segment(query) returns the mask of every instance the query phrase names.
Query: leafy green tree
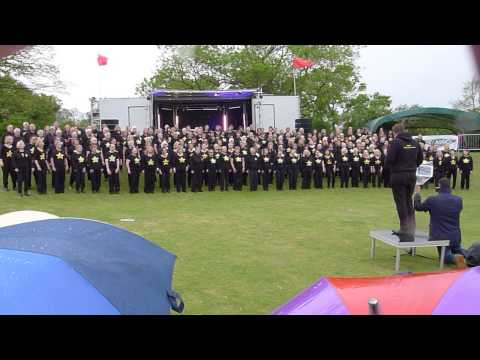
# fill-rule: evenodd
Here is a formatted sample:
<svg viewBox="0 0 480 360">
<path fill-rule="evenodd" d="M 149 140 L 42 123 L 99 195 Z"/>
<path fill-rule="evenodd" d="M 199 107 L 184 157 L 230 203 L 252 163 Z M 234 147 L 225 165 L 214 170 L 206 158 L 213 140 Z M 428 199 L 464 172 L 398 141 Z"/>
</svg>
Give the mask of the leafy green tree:
<svg viewBox="0 0 480 360">
<path fill-rule="evenodd" d="M 391 113 L 391 98 L 388 96 L 382 95 L 376 92 L 372 96 L 364 93 L 361 93 L 346 103 L 345 110 L 341 116 L 345 126 L 350 126 L 354 128 L 360 128 L 365 126 L 370 121 L 377 118 Z"/>
<path fill-rule="evenodd" d="M 137 95 L 145 95 L 154 88 L 187 89 L 199 90 L 221 88 L 228 86 L 235 88 L 261 88 L 266 94 L 293 95 L 293 70 L 291 62 L 294 55 L 314 60 L 312 67 L 295 71 L 297 92 L 301 99 L 301 115 L 313 119 L 316 127 L 330 128 L 341 119 L 342 111 L 365 85 L 361 83 L 358 69 L 355 62 L 358 57 L 359 46 L 339 45 L 199 45 L 197 46 L 158 46 L 162 53 L 155 73 L 151 78 L 143 80 L 136 88 Z"/>
</svg>

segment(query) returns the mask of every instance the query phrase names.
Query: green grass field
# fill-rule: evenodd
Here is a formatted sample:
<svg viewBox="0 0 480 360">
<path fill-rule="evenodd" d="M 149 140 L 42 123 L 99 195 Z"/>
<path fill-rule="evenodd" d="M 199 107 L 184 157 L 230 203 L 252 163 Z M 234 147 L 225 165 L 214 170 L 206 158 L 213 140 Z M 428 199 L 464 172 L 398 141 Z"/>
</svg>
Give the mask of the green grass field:
<svg viewBox="0 0 480 360">
<path fill-rule="evenodd" d="M 394 273 L 394 249 L 379 243 L 375 262 L 369 259 L 370 240 L 367 233 L 374 228 L 399 228 L 390 189 L 336 189 L 284 191 L 232 192 L 175 193 L 161 194 L 157 186 L 155 195 L 130 194 L 124 177 L 120 195 L 107 194 L 107 184 L 103 182 L 101 194 L 78 194 L 71 190 L 64 194 L 54 195 L 49 187 L 47 196 L 40 196 L 35 193 L 29 198 L 20 198 L 14 192 L 0 193 L 0 213 L 21 210 L 40 210 L 63 216 L 97 219 L 125 228 L 141 235 L 177 255 L 173 282 L 175 290 L 180 292 L 186 303 L 185 314 L 267 314 L 323 275 L 336 276 L 385 275 Z M 464 210 L 461 217 L 464 248 L 480 238 L 480 222 L 477 217 L 480 210 L 480 183 L 474 171 L 470 191 L 455 191 L 464 198 Z M 401 271 L 439 271 L 434 249 L 421 249 L 418 253 L 433 259 L 402 257 Z M 427 230 L 428 214 L 417 214 L 417 228 Z M 134 218 L 134 223 L 121 222 L 120 218 Z M 433 194 L 432 186 L 423 192 L 423 196 Z M 478 156 L 474 168 L 478 169 Z"/>
</svg>

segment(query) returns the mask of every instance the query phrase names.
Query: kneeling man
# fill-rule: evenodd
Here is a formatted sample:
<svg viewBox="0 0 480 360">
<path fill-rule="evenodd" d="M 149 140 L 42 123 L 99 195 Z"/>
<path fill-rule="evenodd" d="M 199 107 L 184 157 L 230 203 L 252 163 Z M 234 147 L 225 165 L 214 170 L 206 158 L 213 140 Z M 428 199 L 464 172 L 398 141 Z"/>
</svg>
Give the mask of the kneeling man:
<svg viewBox="0 0 480 360">
<path fill-rule="evenodd" d="M 439 179 L 438 195 L 428 197 L 423 203 L 420 194 L 420 186 L 416 187 L 414 199 L 414 208 L 418 211 L 430 212 L 430 221 L 429 236 L 430 240 L 449 240 L 451 245 L 445 249 L 445 264 L 455 264 L 460 268 L 466 268 L 464 255 L 464 251 L 461 247 L 460 213 L 463 208 L 462 198 L 458 196 L 451 194 L 450 181 L 446 178 Z"/>
</svg>

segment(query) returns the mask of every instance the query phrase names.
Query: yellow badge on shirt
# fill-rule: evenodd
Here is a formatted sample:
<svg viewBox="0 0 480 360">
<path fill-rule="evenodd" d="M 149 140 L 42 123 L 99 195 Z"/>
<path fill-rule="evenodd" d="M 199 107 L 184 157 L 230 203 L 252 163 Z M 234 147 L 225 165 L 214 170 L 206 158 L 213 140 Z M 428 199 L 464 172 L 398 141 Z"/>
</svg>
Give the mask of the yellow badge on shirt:
<svg viewBox="0 0 480 360">
<path fill-rule="evenodd" d="M 40 156 L 40 160 L 45 160 L 45 154 L 42 153 Z"/>
<path fill-rule="evenodd" d="M 12 157 L 12 152 L 10 149 L 8 152 L 7 150 L 6 157 L 8 158 Z"/>
<path fill-rule="evenodd" d="M 456 164 L 455 160 L 452 160 L 451 163 L 451 165 L 455 165 Z"/>
<path fill-rule="evenodd" d="M 224 161 L 229 161 L 229 157 L 228 156 L 224 156 Z"/>
<path fill-rule="evenodd" d="M 154 164 L 154 163 L 153 159 L 150 159 L 150 161 L 149 159 L 147 163 L 149 166 L 153 166 Z"/>
<path fill-rule="evenodd" d="M 64 158 L 64 157 L 63 153 L 57 153 L 56 156 L 56 158 L 60 160 Z"/>
<path fill-rule="evenodd" d="M 169 160 L 168 159 L 164 159 L 162 162 L 164 166 L 168 165 L 169 164 Z"/>
<path fill-rule="evenodd" d="M 312 163 L 309 159 L 306 163 L 307 166 L 311 166 L 312 164 Z"/>
<path fill-rule="evenodd" d="M 184 163 L 185 162 L 185 158 L 184 157 L 180 157 L 179 160 L 180 163 Z"/>
<path fill-rule="evenodd" d="M 268 157 L 264 157 L 264 162 L 269 162 L 269 158 Z"/>
<path fill-rule="evenodd" d="M 217 163 L 216 162 L 216 159 L 213 158 L 209 161 L 213 164 Z"/>
<path fill-rule="evenodd" d="M 241 162 L 241 158 L 240 157 L 236 157 L 235 159 L 237 162 Z"/>
<path fill-rule="evenodd" d="M 111 162 L 114 162 L 116 159 L 117 158 L 113 155 L 112 154 L 109 158 L 110 163 Z"/>
<path fill-rule="evenodd" d="M 342 158 L 343 161 L 347 161 L 349 159 L 345 156 L 343 157 Z"/>
<path fill-rule="evenodd" d="M 79 163 L 84 163 L 84 159 L 85 160 L 83 156 L 80 156 L 78 159 Z"/>
<path fill-rule="evenodd" d="M 134 160 L 135 165 L 136 164 L 139 164 L 140 162 L 140 158 L 136 157 Z"/>
<path fill-rule="evenodd" d="M 93 156 L 92 159 L 92 163 L 98 163 L 99 162 L 99 158 L 97 156 Z"/>
<path fill-rule="evenodd" d="M 471 161 L 469 159 L 465 159 L 462 161 L 466 164 L 467 164 Z"/>
</svg>

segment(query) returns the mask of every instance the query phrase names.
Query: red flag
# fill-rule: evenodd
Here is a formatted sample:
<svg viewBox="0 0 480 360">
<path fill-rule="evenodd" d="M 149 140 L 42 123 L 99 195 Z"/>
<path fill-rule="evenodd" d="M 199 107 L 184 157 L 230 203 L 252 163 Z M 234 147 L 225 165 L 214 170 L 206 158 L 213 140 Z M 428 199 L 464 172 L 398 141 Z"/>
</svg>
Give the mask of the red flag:
<svg viewBox="0 0 480 360">
<path fill-rule="evenodd" d="M 306 59 L 294 56 L 292 63 L 292 65 L 295 69 L 308 68 L 312 66 L 313 66 L 314 62 L 312 60 L 308 59 Z"/>
<path fill-rule="evenodd" d="M 102 66 L 107 65 L 108 59 L 108 58 L 104 56 L 99 54 L 97 60 L 99 66 Z"/>
</svg>

